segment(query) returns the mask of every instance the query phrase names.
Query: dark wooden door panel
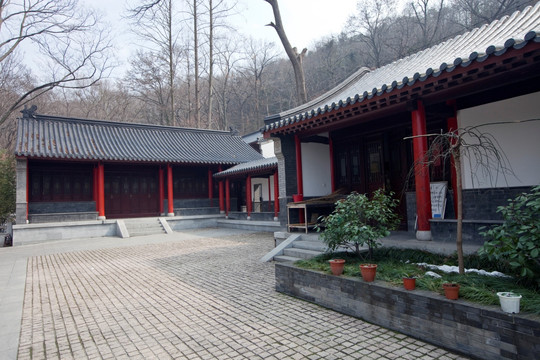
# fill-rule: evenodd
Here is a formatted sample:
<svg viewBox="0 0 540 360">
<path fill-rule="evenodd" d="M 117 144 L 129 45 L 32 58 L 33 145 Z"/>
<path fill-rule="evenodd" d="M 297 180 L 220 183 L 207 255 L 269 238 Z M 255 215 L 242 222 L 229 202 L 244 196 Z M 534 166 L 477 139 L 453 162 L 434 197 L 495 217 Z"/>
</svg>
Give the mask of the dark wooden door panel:
<svg viewBox="0 0 540 360">
<path fill-rule="evenodd" d="M 106 170 L 105 179 L 105 206 L 106 216 L 110 218 L 153 216 L 159 215 L 159 198 L 158 177 L 158 169 L 129 167 L 119 170 L 112 169 Z"/>
</svg>

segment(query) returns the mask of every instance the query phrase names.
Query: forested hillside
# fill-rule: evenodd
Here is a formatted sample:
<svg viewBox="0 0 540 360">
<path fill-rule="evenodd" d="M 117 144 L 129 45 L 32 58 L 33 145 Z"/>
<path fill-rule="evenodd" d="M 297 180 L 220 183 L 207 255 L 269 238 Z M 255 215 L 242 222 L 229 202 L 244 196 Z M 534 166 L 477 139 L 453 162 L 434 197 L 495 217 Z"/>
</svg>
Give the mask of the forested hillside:
<svg viewBox="0 0 540 360">
<path fill-rule="evenodd" d="M 142 45 L 133 55 L 123 77 L 114 80 L 108 77 L 115 64 L 115 56 L 106 27 L 100 27 L 99 20 L 89 11 L 82 19 L 75 0 L 58 0 L 52 17 L 49 0 L 34 0 L 35 5 L 41 5 L 43 13 L 34 16 L 31 24 L 27 18 L 15 16 L 17 0 L 0 6 L 0 107 L 1 121 L 0 149 L 13 146 L 15 119 L 24 105 L 37 105 L 39 113 L 76 117 L 227 130 L 233 128 L 244 134 L 260 128 L 264 117 L 297 105 L 294 78 L 290 62 L 285 58 L 277 34 L 275 43 L 265 43 L 252 38 L 241 37 L 227 20 L 234 7 L 231 0 L 181 0 L 141 1 L 125 16 Z M 304 67 L 308 97 L 312 99 L 327 91 L 361 67 L 379 67 L 537 2 L 522 0 L 418 0 L 401 5 L 391 0 L 361 0 L 341 34 L 320 40 L 309 49 L 304 59 Z M 36 59 L 53 65 L 44 69 L 46 75 L 38 74 L 25 65 L 23 52 L 17 48 L 19 39 L 34 44 Z M 76 22 L 79 28 L 68 37 L 66 21 Z M 39 32 L 45 19 L 50 28 L 46 36 Z M 339 11 L 339 6 L 328 9 L 328 21 L 332 21 L 332 11 Z M 73 53 L 75 41 L 82 34 L 84 38 Z M 27 37 L 16 32 L 25 25 Z M 91 42 L 86 32 L 92 31 Z"/>
</svg>

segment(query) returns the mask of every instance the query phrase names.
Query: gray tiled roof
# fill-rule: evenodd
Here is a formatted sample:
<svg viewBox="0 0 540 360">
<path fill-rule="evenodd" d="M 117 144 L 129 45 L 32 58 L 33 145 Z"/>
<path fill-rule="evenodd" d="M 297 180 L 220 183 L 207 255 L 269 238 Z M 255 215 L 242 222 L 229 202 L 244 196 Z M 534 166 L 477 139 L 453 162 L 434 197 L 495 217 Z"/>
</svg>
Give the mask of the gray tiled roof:
<svg viewBox="0 0 540 360">
<path fill-rule="evenodd" d="M 242 140 L 241 136 L 235 136 L 228 132 L 128 123 L 67 118 L 41 115 L 24 116 L 18 120 L 17 140 L 15 152 L 16 156 L 56 159 L 106 160 L 136 162 L 160 162 L 206 164 L 236 164 L 263 158 L 260 154 Z"/>
<path fill-rule="evenodd" d="M 215 177 L 223 177 L 232 175 L 236 175 L 253 172 L 266 170 L 277 169 L 278 162 L 276 157 L 271 157 L 252 161 L 234 166 L 228 169 L 218 173 L 214 174 Z"/>
<path fill-rule="evenodd" d="M 540 42 L 540 1 L 535 6 L 526 8 L 522 11 L 510 15 L 437 45 L 414 54 L 372 71 L 365 68 L 359 70 L 344 82 L 317 99 L 292 109 L 267 117 L 265 123 L 264 132 L 305 120 L 321 114 L 366 100 L 413 84 L 417 81 L 424 81 L 429 78 L 438 76 L 443 72 L 451 72 L 459 68 L 464 68 L 476 62 L 481 62 L 491 55 L 499 56 L 503 54 L 510 48 L 521 48 L 531 41 Z"/>
</svg>

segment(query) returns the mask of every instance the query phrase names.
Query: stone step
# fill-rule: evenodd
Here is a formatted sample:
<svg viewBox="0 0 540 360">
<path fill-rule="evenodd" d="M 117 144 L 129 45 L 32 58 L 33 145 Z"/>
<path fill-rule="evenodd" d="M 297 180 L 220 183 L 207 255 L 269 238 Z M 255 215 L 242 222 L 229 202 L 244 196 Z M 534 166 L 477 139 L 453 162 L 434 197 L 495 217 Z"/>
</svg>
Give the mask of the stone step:
<svg viewBox="0 0 540 360">
<path fill-rule="evenodd" d="M 294 242 L 293 242 L 292 246 L 295 248 L 310 250 L 322 252 L 326 251 L 327 247 L 327 246 L 324 242 L 320 241 L 312 240 L 298 240 Z"/>
<path fill-rule="evenodd" d="M 290 263 L 298 261 L 303 259 L 301 259 L 296 257 L 287 256 L 283 255 L 279 255 L 272 258 L 277 262 L 290 262 Z"/>
<path fill-rule="evenodd" d="M 150 219 L 124 220 L 127 229 L 130 237 L 138 236 L 142 236 L 156 234 L 162 234 L 166 232 L 157 218 Z"/>
<path fill-rule="evenodd" d="M 176 216 L 181 216 L 202 215 L 210 215 L 219 214 L 220 212 L 219 207 L 198 207 L 196 208 L 176 208 L 175 207 L 174 212 Z"/>
<path fill-rule="evenodd" d="M 217 223 L 219 227 L 231 228 L 249 230 L 259 231 L 274 232 L 281 229 L 280 223 L 275 221 L 265 221 L 243 220 L 219 219 Z"/>
<path fill-rule="evenodd" d="M 303 249 L 292 247 L 291 248 L 287 248 L 283 250 L 284 255 L 287 256 L 294 257 L 302 259 L 309 259 L 321 254 L 323 252 Z"/>
</svg>

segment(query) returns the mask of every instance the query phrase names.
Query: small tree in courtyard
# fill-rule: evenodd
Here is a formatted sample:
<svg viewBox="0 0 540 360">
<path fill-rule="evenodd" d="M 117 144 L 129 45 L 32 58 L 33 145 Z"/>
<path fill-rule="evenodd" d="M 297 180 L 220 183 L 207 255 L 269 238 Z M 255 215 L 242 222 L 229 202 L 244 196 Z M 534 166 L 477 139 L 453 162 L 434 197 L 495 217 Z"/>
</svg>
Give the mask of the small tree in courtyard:
<svg viewBox="0 0 540 360">
<path fill-rule="evenodd" d="M 8 155 L 6 151 L 2 150 L 0 152 L 0 223 L 3 223 L 10 219 L 12 214 L 15 212 L 15 183 L 16 185 L 15 176 L 15 161 L 13 156 Z"/>
<path fill-rule="evenodd" d="M 391 230 L 395 230 L 399 224 L 399 218 L 395 211 L 398 201 L 392 197 L 393 193 L 386 194 L 382 189 L 378 189 L 370 199 L 366 194 L 351 193 L 344 199 L 336 202 L 336 208 L 330 215 L 322 218 L 321 226 L 316 229 L 319 231 L 324 228 L 321 237 L 330 250 L 334 251 L 340 247 L 347 247 L 351 249 L 359 256 L 361 253 L 361 247 L 367 244 L 369 251 L 369 257 L 371 260 L 373 253 L 373 249 L 381 244 L 376 240 L 389 235 Z"/>
</svg>

